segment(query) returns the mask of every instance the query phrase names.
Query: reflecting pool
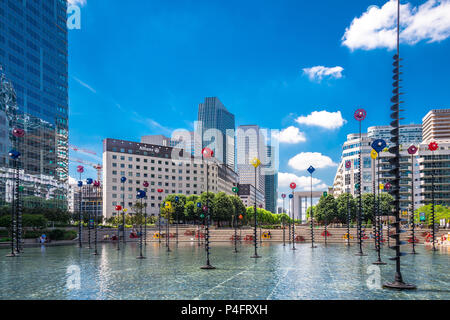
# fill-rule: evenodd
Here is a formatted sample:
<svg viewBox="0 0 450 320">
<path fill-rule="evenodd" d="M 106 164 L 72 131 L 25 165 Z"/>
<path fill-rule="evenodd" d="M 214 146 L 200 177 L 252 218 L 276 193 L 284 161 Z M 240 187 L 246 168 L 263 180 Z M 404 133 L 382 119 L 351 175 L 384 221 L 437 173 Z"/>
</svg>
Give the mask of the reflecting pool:
<svg viewBox="0 0 450 320">
<path fill-rule="evenodd" d="M 259 300 L 272 299 L 276 300 L 335 299 L 450 299 L 449 251 L 432 252 L 422 246 L 417 247 L 418 255 L 409 255 L 402 258 L 402 270 L 405 281 L 417 285 L 418 289 L 413 291 L 393 291 L 380 288 L 382 282 L 394 280 L 394 263 L 388 260 L 393 251 L 383 247 L 382 258 L 389 265 L 377 267 L 372 266 L 377 254 L 370 245 L 364 250 L 369 256 L 355 256 L 357 246 L 329 245 L 318 244 L 314 250 L 309 244 L 297 244 L 295 251 L 280 244 L 264 244 L 259 250 L 262 259 L 250 259 L 253 251 L 252 245 L 242 245 L 236 255 L 231 244 L 212 244 L 211 263 L 217 270 L 201 270 L 205 257 L 205 251 L 195 243 L 187 243 L 176 246 L 171 243 L 171 252 L 167 254 L 165 244 L 149 243 L 144 249 L 145 260 L 137 260 L 139 245 L 129 243 L 118 252 L 113 244 L 101 244 L 99 256 L 95 256 L 86 248 L 79 249 L 75 246 L 30 248 L 20 257 L 6 258 L 7 250 L 0 250 L 0 299 L 80 299 L 84 300 L 109 299 L 214 299 Z M 406 246 L 403 251 L 410 250 Z"/>
</svg>

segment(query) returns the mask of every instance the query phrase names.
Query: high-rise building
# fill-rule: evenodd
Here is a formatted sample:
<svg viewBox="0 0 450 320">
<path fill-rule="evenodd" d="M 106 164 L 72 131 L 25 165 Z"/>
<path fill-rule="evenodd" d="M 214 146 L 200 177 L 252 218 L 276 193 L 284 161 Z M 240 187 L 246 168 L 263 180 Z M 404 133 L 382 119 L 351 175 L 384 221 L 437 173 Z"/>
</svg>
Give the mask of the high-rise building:
<svg viewBox="0 0 450 320">
<path fill-rule="evenodd" d="M 373 192 L 373 173 L 374 165 L 370 154 L 372 150 L 371 146 L 374 140 L 379 139 L 384 139 L 389 146 L 390 140 L 390 132 L 392 129 L 388 126 L 378 126 L 369 128 L 367 133 L 362 133 L 362 142 L 359 138 L 359 134 L 351 134 L 347 136 L 347 141 L 344 143 L 342 157 L 335 178 L 333 188 L 333 194 L 337 196 L 344 193 L 349 193 L 356 197 L 358 192 L 355 186 L 358 182 L 360 173 L 359 168 L 359 155 L 362 151 L 361 176 L 361 189 L 362 193 L 369 193 Z M 410 192 L 412 170 L 414 170 L 415 182 L 415 205 L 419 205 L 423 199 L 420 190 L 419 173 L 419 155 L 412 157 L 408 155 L 407 148 L 412 144 L 419 145 L 421 141 L 421 125 L 409 125 L 400 128 L 400 143 L 403 147 L 401 153 L 401 165 L 400 198 L 402 210 L 408 210 L 411 201 Z M 389 173 L 390 168 L 389 159 L 393 156 L 388 152 L 380 152 L 379 157 L 380 168 L 378 165 L 378 159 L 375 165 L 380 172 L 380 181 L 375 184 L 385 184 L 394 178 Z M 378 179 L 378 170 L 374 178 Z"/>
<path fill-rule="evenodd" d="M 265 178 L 265 209 L 273 213 L 276 213 L 278 195 L 277 191 L 278 187 L 278 175 L 276 161 L 276 152 L 274 146 L 266 146 L 267 154 L 267 165 L 264 166 L 265 170 L 264 174 Z"/>
<path fill-rule="evenodd" d="M 11 165 L 8 158 L 8 152 L 12 147 L 20 150 L 22 156 L 19 162 L 24 196 L 38 196 L 61 200 L 61 206 L 67 206 L 68 156 L 68 62 L 67 1 L 47 0 L 45 1 L 0 1 L 0 64 L 3 68 L 2 87 L 6 88 L 7 78 L 12 83 L 17 99 L 17 108 L 7 108 L 4 103 L 0 103 L 0 130 L 3 134 L 0 140 L 0 165 L 3 169 L 1 179 L 5 180 L 0 191 L 0 201 L 5 201 L 10 191 L 6 187 Z M 13 145 L 12 128 L 23 128 L 26 133 L 19 146 Z"/>
<path fill-rule="evenodd" d="M 214 151 L 216 159 L 222 163 L 226 164 L 230 168 L 235 170 L 235 118 L 233 114 L 229 112 L 217 97 L 206 97 L 204 103 L 199 104 L 198 116 L 197 131 L 201 138 L 200 141 L 201 146 L 197 146 L 197 152 L 201 157 L 201 150 L 205 147 L 209 147 Z"/>
<path fill-rule="evenodd" d="M 243 125 L 238 127 L 236 132 L 237 160 L 237 170 L 239 177 L 239 184 L 250 184 L 256 187 L 256 189 L 263 195 L 265 194 L 265 170 L 264 166 L 267 165 L 267 150 L 265 142 L 265 137 L 259 126 L 255 125 Z M 261 161 L 261 165 L 256 170 L 256 178 L 255 175 L 255 168 L 252 164 L 252 160 L 256 158 Z M 256 179 L 256 186 L 255 185 L 255 177 Z"/>
<path fill-rule="evenodd" d="M 450 140 L 450 109 L 442 109 L 436 110 L 436 109 L 430 111 L 423 119 L 423 142 L 430 142 L 433 140 Z"/>
<path fill-rule="evenodd" d="M 233 195 L 233 187 L 237 186 L 238 178 L 235 172 L 215 159 L 206 160 L 201 158 L 195 158 L 189 154 L 186 158 L 183 150 L 165 146 L 112 139 L 104 139 L 103 144 L 103 214 L 105 218 L 109 218 L 115 213 L 114 209 L 117 204 L 129 208 L 133 206 L 136 201 L 137 190 L 143 190 L 147 192 L 148 214 L 157 215 L 159 211 L 159 206 L 166 196 L 171 194 L 200 195 L 208 190 L 215 193 L 222 192 Z M 125 183 L 121 183 L 122 177 L 128 178 Z M 207 184 L 207 162 L 208 164 L 208 187 Z M 149 187 L 143 186 L 146 181 Z M 164 190 L 158 194 L 158 189 Z"/>
<path fill-rule="evenodd" d="M 440 205 L 450 206 L 450 109 L 442 109 L 438 110 L 431 110 L 423 119 L 423 141 L 419 148 L 420 158 L 420 175 L 423 198 L 423 204 L 430 204 L 432 201 L 432 175 L 434 175 L 434 192 L 435 204 Z M 432 142 L 438 143 L 438 150 L 431 152 L 427 146 Z"/>
<path fill-rule="evenodd" d="M 166 146 L 185 150 L 192 155 L 195 155 L 195 141 L 194 132 L 182 131 L 178 132 L 176 130 L 171 138 L 163 135 L 149 135 L 141 137 L 141 142 L 143 143 L 155 145 Z"/>
<path fill-rule="evenodd" d="M 402 125 L 400 132 L 400 143 L 404 148 L 408 148 L 412 144 L 418 144 L 422 139 L 422 125 L 411 124 L 409 125 Z M 391 137 L 391 133 L 392 127 L 388 126 L 374 126 L 368 128 L 367 137 L 373 140 L 382 139 L 389 143 Z"/>
</svg>

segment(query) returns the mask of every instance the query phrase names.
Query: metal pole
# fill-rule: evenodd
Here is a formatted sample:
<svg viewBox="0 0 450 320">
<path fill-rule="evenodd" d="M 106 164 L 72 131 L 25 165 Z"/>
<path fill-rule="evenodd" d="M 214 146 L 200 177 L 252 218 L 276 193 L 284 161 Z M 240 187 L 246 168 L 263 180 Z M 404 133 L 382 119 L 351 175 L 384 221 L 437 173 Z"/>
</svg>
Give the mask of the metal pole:
<svg viewBox="0 0 450 320">
<path fill-rule="evenodd" d="M 91 193 L 90 191 L 91 189 L 91 185 L 89 184 L 87 184 L 88 190 L 88 195 L 87 199 L 86 206 L 88 213 L 88 249 L 91 249 L 91 227 L 90 222 L 91 218 L 91 214 L 89 206 L 90 202 L 90 197 Z"/>
<path fill-rule="evenodd" d="M 290 207 L 292 211 L 293 226 L 292 227 L 292 236 L 293 242 L 292 250 L 296 250 L 295 245 L 295 214 L 293 206 L 294 202 L 294 189 L 292 192 L 292 197 L 290 201 Z"/>
<path fill-rule="evenodd" d="M 350 228 L 351 218 L 350 203 L 349 199 L 350 195 L 350 193 L 347 193 L 347 245 L 350 246 Z"/>
<path fill-rule="evenodd" d="M 145 209 L 144 214 L 145 223 L 144 230 L 144 244 L 147 245 L 147 211 L 146 213 L 147 205 L 147 201 L 145 203 L 144 211 Z M 147 196 L 146 199 L 147 200 Z"/>
<path fill-rule="evenodd" d="M 158 204 L 159 211 L 158 216 L 158 220 L 159 236 L 159 244 L 161 244 L 161 204 Z"/>
<path fill-rule="evenodd" d="M 79 188 L 79 248 L 82 248 L 82 228 L 83 223 L 82 204 L 82 184 Z M 80 175 L 80 182 L 82 181 L 81 178 L 81 172 Z"/>
<path fill-rule="evenodd" d="M 260 258 L 262 257 L 258 255 L 257 250 L 257 187 L 256 189 L 257 181 L 257 168 L 255 165 L 255 187 L 254 185 L 255 193 L 254 214 L 254 255 L 250 257 L 253 258 Z"/>
<path fill-rule="evenodd" d="M 359 186 L 358 191 L 359 200 L 358 207 L 358 231 L 359 252 L 355 255 L 361 256 L 365 255 L 362 250 L 362 195 L 361 190 L 362 174 L 361 170 L 362 152 L 363 145 L 362 140 L 362 121 L 359 121 L 359 136 L 360 146 L 359 159 L 358 170 L 359 168 L 358 183 Z"/>
<path fill-rule="evenodd" d="M 170 210 L 171 209 L 167 210 L 167 214 L 166 231 L 166 238 L 167 252 L 171 252 L 170 247 L 170 225 L 169 227 L 170 221 Z"/>
<path fill-rule="evenodd" d="M 123 188 L 123 192 L 122 197 L 123 195 L 123 203 L 122 220 L 123 228 L 122 233 L 124 245 L 126 241 L 125 230 L 125 207 L 126 209 L 125 200 L 125 181 L 122 182 Z M 120 242 L 120 239 L 119 240 Z"/>
<path fill-rule="evenodd" d="M 312 244 L 311 248 L 315 248 L 314 243 L 314 223 L 313 204 L 313 193 L 312 189 L 313 185 L 313 175 L 311 172 L 311 176 L 310 193 L 311 191 L 310 198 L 310 220 L 311 238 Z"/>
<path fill-rule="evenodd" d="M 16 162 L 15 175 L 15 186 L 14 190 L 15 196 L 15 204 L 16 224 L 16 233 L 15 231 L 16 237 L 16 246 L 15 250 L 17 255 L 20 254 L 20 248 L 19 241 L 20 233 L 19 228 L 20 222 L 19 217 L 20 205 L 19 184 L 19 161 L 17 158 Z"/>
<path fill-rule="evenodd" d="M 16 256 L 14 248 L 15 243 L 16 231 L 15 209 L 15 187 L 16 181 L 15 179 L 13 180 L 12 191 L 11 214 L 11 253 L 6 256 L 9 257 L 14 257 Z M 16 169 L 17 165 L 17 161 L 18 160 L 14 159 L 14 169 Z"/>
<path fill-rule="evenodd" d="M 209 165 L 207 161 L 206 164 L 206 171 L 207 179 L 206 186 L 207 184 L 206 201 L 207 201 L 206 206 L 207 208 L 206 225 L 205 246 L 206 248 L 206 265 L 200 268 L 203 269 L 207 270 L 216 269 L 210 263 L 210 250 L 209 243 L 210 245 L 209 232 L 210 217 L 209 198 Z"/>
<path fill-rule="evenodd" d="M 140 253 L 137 259 L 145 259 L 145 257 L 143 255 L 143 242 L 142 225 L 142 215 L 140 218 L 140 240 L 139 245 Z M 142 213 L 143 207 L 142 196 L 141 199 L 141 215 Z"/>
<path fill-rule="evenodd" d="M 437 250 L 435 246 L 435 239 L 436 241 L 435 234 L 435 184 L 434 180 L 435 172 L 435 160 L 434 151 L 432 151 L 432 198 L 432 205 L 431 209 L 432 223 L 432 236 L 433 246 L 432 250 L 435 251 Z"/>
<path fill-rule="evenodd" d="M 381 218 L 380 217 L 380 157 L 378 157 L 376 161 L 378 165 L 377 164 L 378 168 L 375 167 L 376 172 L 377 176 L 377 195 L 376 208 L 374 217 L 375 231 L 375 248 L 377 252 L 377 261 L 372 264 L 376 265 L 383 265 L 387 264 L 385 263 L 381 260 L 381 237 L 380 230 L 382 234 L 382 231 L 380 223 Z M 376 176 L 374 172 L 374 180 Z M 375 164 L 375 159 L 374 161 L 374 166 Z"/>
<path fill-rule="evenodd" d="M 98 255 L 98 214 L 97 205 L 97 201 L 95 201 L 94 204 L 95 205 L 94 210 L 95 214 L 94 227 L 95 228 L 94 233 L 94 238 L 95 243 L 94 248 L 95 246 L 94 254 L 92 255 Z M 98 193 L 98 189 L 96 189 L 95 192 L 95 199 L 97 199 Z M 96 188 L 98 188 L 97 186 Z"/>
<path fill-rule="evenodd" d="M 283 208 L 282 217 L 283 233 L 283 246 L 287 245 L 286 244 L 285 233 L 285 217 L 284 213 L 285 209 L 285 200 L 283 197 Z"/>
<path fill-rule="evenodd" d="M 237 246 L 237 225 L 238 223 L 237 210 L 235 206 L 235 214 L 233 219 L 234 225 L 234 244 L 235 248 L 234 253 L 238 253 Z M 236 197 L 238 197 L 238 193 L 236 191 L 235 196 Z"/>
<path fill-rule="evenodd" d="M 414 214 L 415 208 L 415 200 L 414 195 L 415 191 L 414 190 L 414 156 L 412 153 L 411 158 L 411 169 L 412 167 L 411 174 L 412 174 L 411 181 L 411 194 L 412 198 L 411 203 L 411 213 L 412 233 L 412 254 L 417 254 L 416 250 L 415 249 L 415 243 L 416 239 L 415 234 L 415 212 Z"/>
</svg>

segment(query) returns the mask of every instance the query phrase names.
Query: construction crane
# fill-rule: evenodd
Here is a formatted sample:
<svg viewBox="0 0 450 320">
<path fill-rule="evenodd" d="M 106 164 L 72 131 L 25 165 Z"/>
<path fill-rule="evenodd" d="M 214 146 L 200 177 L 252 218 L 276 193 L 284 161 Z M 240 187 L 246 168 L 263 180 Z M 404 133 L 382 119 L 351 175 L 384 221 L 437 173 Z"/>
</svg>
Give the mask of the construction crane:
<svg viewBox="0 0 450 320">
<path fill-rule="evenodd" d="M 69 145 L 69 148 L 74 151 L 77 152 L 84 153 L 86 154 L 97 155 L 97 153 L 93 151 L 81 148 L 78 147 L 73 145 Z"/>
<path fill-rule="evenodd" d="M 103 167 L 101 164 L 97 164 L 90 162 L 89 161 L 75 158 L 71 158 L 70 161 L 83 164 L 94 168 L 97 172 L 97 181 L 102 182 L 102 171 Z"/>
</svg>

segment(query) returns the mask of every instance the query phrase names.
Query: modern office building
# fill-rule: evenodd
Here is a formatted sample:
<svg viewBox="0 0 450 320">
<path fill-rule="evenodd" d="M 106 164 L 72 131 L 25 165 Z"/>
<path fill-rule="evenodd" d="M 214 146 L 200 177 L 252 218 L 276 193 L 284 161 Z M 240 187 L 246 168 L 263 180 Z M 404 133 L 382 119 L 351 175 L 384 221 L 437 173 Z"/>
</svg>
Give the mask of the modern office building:
<svg viewBox="0 0 450 320">
<path fill-rule="evenodd" d="M 277 193 L 278 187 L 278 175 L 276 161 L 277 163 L 276 156 L 276 149 L 272 146 L 266 146 L 267 154 L 266 158 L 268 162 L 264 167 L 265 171 L 264 173 L 265 181 L 265 209 L 273 213 L 276 213 L 277 206 L 278 192 Z"/>
<path fill-rule="evenodd" d="M 428 204 L 432 203 L 432 175 L 434 172 L 434 192 L 435 204 L 440 205 L 450 206 L 450 109 L 435 110 L 430 111 L 423 119 L 423 141 L 419 148 L 420 158 L 420 175 L 423 198 L 423 204 Z M 432 142 L 438 143 L 438 150 L 431 152 L 427 146 Z"/>
<path fill-rule="evenodd" d="M 359 138 L 359 134 L 351 134 L 347 136 L 347 140 L 343 146 L 343 151 L 340 163 L 338 167 L 333 186 L 333 193 L 336 197 L 344 193 L 349 193 L 356 197 L 358 192 L 355 186 L 358 182 L 359 178 L 359 155 L 362 151 L 361 178 L 361 190 L 363 194 L 373 192 L 373 183 L 372 178 L 374 174 L 374 167 L 378 169 L 378 161 L 374 164 L 370 154 L 372 149 L 371 145 L 374 140 L 379 139 L 384 139 L 389 146 L 390 140 L 390 132 L 392 129 L 388 126 L 378 126 L 369 128 L 367 133 L 362 133 L 362 142 Z M 400 128 L 400 143 L 403 147 L 401 153 L 401 165 L 400 198 L 402 210 L 408 210 L 411 204 L 411 189 L 412 167 L 414 171 L 415 187 L 415 206 L 420 205 L 422 198 L 420 187 L 419 155 L 412 157 L 407 153 L 407 148 L 412 144 L 418 146 L 421 141 L 421 125 L 408 125 Z M 394 178 L 388 173 L 391 167 L 389 160 L 393 155 L 388 152 L 381 152 L 379 155 L 379 163 L 380 179 L 375 185 L 387 183 Z M 376 171 L 375 178 L 378 179 L 378 171 Z"/>
<path fill-rule="evenodd" d="M 0 151 L 0 165 L 3 175 L 2 180 L 6 179 L 11 165 L 8 158 L 8 151 L 14 148 L 21 152 L 22 156 L 19 162 L 24 188 L 24 196 L 43 196 L 61 200 L 61 204 L 67 203 L 68 159 L 68 62 L 67 7 L 67 1 L 48 0 L 44 1 L 0 1 L 0 63 L 2 67 L 1 84 L 3 93 L 15 91 L 17 105 L 7 107 L 4 100 L 5 94 L 0 100 Z M 13 128 L 25 129 L 26 136 L 20 139 L 20 145 L 15 144 L 11 133 Z M 0 192 L 0 201 L 4 202 L 8 197 L 7 181 L 2 181 Z"/>
<path fill-rule="evenodd" d="M 175 131 L 172 137 L 168 137 L 164 135 L 149 135 L 141 137 L 141 142 L 143 143 L 163 146 L 167 146 L 175 148 L 182 149 L 186 151 L 192 155 L 195 155 L 195 136 L 193 131 L 189 132 L 190 131 Z"/>
<path fill-rule="evenodd" d="M 259 190 L 254 188 L 254 184 L 239 184 L 238 186 L 239 190 L 238 195 L 242 201 L 245 207 L 250 207 L 254 206 L 255 202 L 255 191 L 256 193 L 256 204 L 259 209 L 260 206 L 264 207 L 265 203 L 264 194 Z"/>
<path fill-rule="evenodd" d="M 104 139 L 103 144 L 103 214 L 106 219 L 113 215 L 115 206 L 120 205 L 131 208 L 136 201 L 137 190 L 145 190 L 147 194 L 148 213 L 157 215 L 159 211 L 159 206 L 166 196 L 171 194 L 198 195 L 207 191 L 207 164 L 209 173 L 208 190 L 215 193 L 222 192 L 233 195 L 232 188 L 238 184 L 237 174 L 225 165 L 215 159 L 207 160 L 196 158 L 180 149 L 165 146 L 111 139 Z M 122 176 L 127 178 L 126 183 L 121 183 Z M 150 187 L 144 187 L 144 182 L 148 182 Z M 164 190 L 158 194 L 158 189 Z"/>
<path fill-rule="evenodd" d="M 439 140 L 450 141 L 450 109 L 434 109 L 429 112 L 423 119 L 423 142 L 430 142 L 434 140 Z"/>
<path fill-rule="evenodd" d="M 225 164 L 234 171 L 235 169 L 235 118 L 233 114 L 229 112 L 217 97 L 206 97 L 204 103 L 199 104 L 197 128 L 196 129 L 201 139 L 195 142 L 200 144 L 197 148 L 196 156 L 201 156 L 201 151 L 204 147 L 208 147 L 213 150 L 218 161 Z"/>
<path fill-rule="evenodd" d="M 102 217 L 103 203 L 103 195 L 102 186 L 96 187 L 93 185 L 87 186 L 89 185 L 84 184 L 81 190 L 76 183 L 69 183 L 68 204 L 68 211 L 71 213 L 77 213 L 82 212 L 84 217 L 87 218 L 90 214 L 93 218 L 96 214 L 99 218 Z M 80 206 L 80 197 L 81 199 L 81 209 Z"/>
<path fill-rule="evenodd" d="M 264 196 L 265 192 L 265 173 L 266 171 L 264 167 L 267 165 L 267 150 L 265 142 L 265 137 L 259 126 L 255 125 L 243 125 L 238 127 L 236 134 L 237 166 L 237 170 L 239 177 L 239 183 L 244 185 L 249 184 L 254 185 L 259 192 Z M 252 160 L 256 158 L 261 161 L 261 165 L 255 170 L 255 168 L 252 164 Z"/>
<path fill-rule="evenodd" d="M 409 125 L 402 125 L 400 131 L 400 145 L 407 149 L 411 144 L 418 144 L 422 139 L 422 125 L 411 124 Z M 392 127 L 388 126 L 372 126 L 374 127 L 369 127 L 367 133 L 367 137 L 372 140 L 381 139 L 385 140 L 389 144 L 391 137 L 391 133 Z"/>
</svg>

